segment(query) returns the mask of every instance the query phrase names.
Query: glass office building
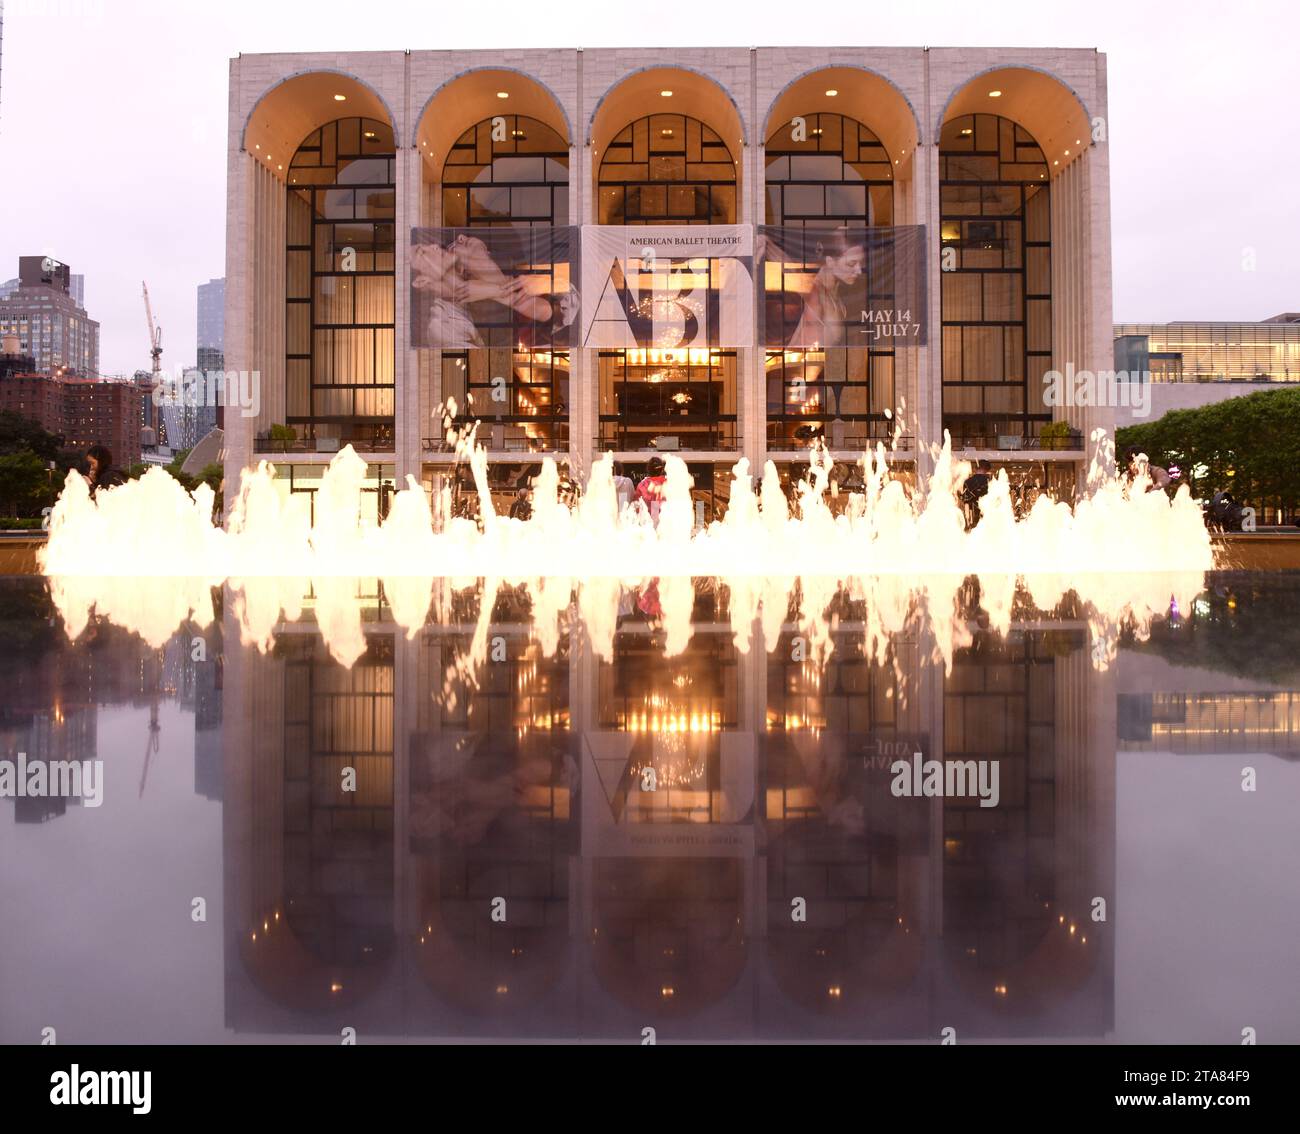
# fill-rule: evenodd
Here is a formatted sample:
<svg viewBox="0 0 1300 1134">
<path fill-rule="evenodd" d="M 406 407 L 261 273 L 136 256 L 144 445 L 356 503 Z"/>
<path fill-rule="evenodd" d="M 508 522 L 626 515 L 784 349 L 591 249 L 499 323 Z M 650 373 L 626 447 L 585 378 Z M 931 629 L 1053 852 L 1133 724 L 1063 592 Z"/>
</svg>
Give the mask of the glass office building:
<svg viewBox="0 0 1300 1134">
<path fill-rule="evenodd" d="M 1173 322 L 1161 324 L 1124 323 L 1115 325 L 1116 369 L 1149 374 L 1152 383 L 1183 382 L 1300 382 L 1300 313 L 1285 313 L 1261 322 Z"/>
</svg>

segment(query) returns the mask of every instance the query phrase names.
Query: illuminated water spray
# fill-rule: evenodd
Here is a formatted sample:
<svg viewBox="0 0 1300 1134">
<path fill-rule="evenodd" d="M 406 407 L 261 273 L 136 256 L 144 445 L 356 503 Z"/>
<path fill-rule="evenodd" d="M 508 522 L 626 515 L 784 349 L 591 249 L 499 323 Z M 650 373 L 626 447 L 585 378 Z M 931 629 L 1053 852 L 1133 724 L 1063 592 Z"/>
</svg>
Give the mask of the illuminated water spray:
<svg viewBox="0 0 1300 1134">
<path fill-rule="evenodd" d="M 1123 624 L 1144 630 L 1174 602 L 1185 609 L 1214 561 L 1200 509 L 1184 486 L 1172 497 L 1109 472 L 1109 455 L 1099 444 L 1085 496 L 1073 507 L 1041 496 L 1024 516 L 1016 517 L 1006 476 L 994 477 L 981 504 L 982 518 L 969 532 L 956 495 L 970 469 L 945 447 L 934 455 L 934 473 L 915 489 L 893 476 L 883 444 L 861 460 L 862 488 L 834 507 L 830 457 L 817 451 L 792 504 L 771 461 L 756 487 L 746 459 L 735 463 L 726 517 L 697 527 L 685 463 L 669 454 L 664 498 L 657 525 L 640 506 L 619 508 L 611 455 L 598 461 L 576 506 L 563 504 L 555 461 L 543 459 L 527 522 L 496 514 L 487 483 L 487 455 L 470 434 L 461 444 L 478 493 L 480 521 L 452 516 L 448 495 L 432 500 L 410 476 L 380 525 L 360 518 L 365 462 L 348 447 L 331 462 L 316 497 L 314 523 L 303 495 L 283 493 L 268 462 L 244 473 L 225 530 L 211 524 L 211 489 L 187 492 L 160 468 L 92 500 L 81 477 L 71 475 L 54 513 L 42 564 L 70 635 L 77 636 L 94 610 L 158 643 L 188 619 L 202 625 L 212 618 L 210 586 L 228 582 L 243 642 L 267 650 L 281 619 L 297 620 L 310 592 L 318 625 L 336 659 L 350 666 L 366 649 L 360 611 L 364 580 L 380 580 L 395 623 L 410 635 L 445 609 L 450 596 L 483 585 L 482 633 L 465 661 L 470 673 L 478 662 L 497 585 L 521 586 L 529 596 L 540 642 L 549 656 L 559 639 L 559 620 L 572 612 L 597 656 L 611 657 L 621 598 L 627 589 L 653 589 L 655 616 L 663 625 L 666 653 L 679 654 L 690 641 L 694 578 L 707 577 L 725 587 L 738 649 L 773 649 L 796 594 L 800 624 L 817 661 L 831 651 L 831 602 L 840 593 L 867 603 L 866 648 L 876 657 L 890 637 L 921 620 L 946 665 L 971 632 L 957 613 L 959 589 L 973 573 L 981 579 L 981 605 L 993 630 L 1008 628 L 1018 592 L 1046 611 L 1074 591 L 1089 613 L 1095 664 L 1109 664 Z"/>
</svg>

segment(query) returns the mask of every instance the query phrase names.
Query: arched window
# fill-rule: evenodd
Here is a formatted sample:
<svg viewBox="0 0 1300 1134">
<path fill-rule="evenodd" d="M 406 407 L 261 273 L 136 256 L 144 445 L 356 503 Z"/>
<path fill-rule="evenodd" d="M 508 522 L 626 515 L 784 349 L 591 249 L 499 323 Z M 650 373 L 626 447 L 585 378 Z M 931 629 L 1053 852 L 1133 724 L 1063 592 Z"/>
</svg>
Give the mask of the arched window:
<svg viewBox="0 0 1300 1134">
<path fill-rule="evenodd" d="M 1014 122 L 992 114 L 975 114 L 956 118 L 944 124 L 940 142 L 940 233 L 945 265 L 941 273 L 942 373 L 942 425 L 951 431 L 955 448 L 1017 448 L 1053 415 L 1043 400 L 1042 375 L 1052 366 L 1050 192 L 1046 159 L 1033 137 Z"/>
<path fill-rule="evenodd" d="M 569 146 L 557 132 L 539 120 L 527 116 L 503 115 L 483 120 L 465 131 L 452 146 L 443 165 L 442 224 L 450 228 L 505 226 L 564 226 L 568 224 Z M 568 446 L 569 353 L 494 345 L 485 349 L 442 352 L 442 398 L 454 397 L 465 415 L 485 421 L 479 437 L 492 450 L 527 452 L 560 450 Z M 510 376 L 504 391 L 498 382 L 502 376 Z"/>
<path fill-rule="evenodd" d="M 390 447 L 393 443 L 394 383 L 395 148 L 392 129 L 386 123 L 364 118 L 343 118 L 327 124 L 310 134 L 297 150 L 288 170 L 286 229 L 286 422 L 297 428 L 300 439 L 332 439 L 370 449 Z"/>
<path fill-rule="evenodd" d="M 765 182 L 767 189 L 766 220 L 769 225 L 827 228 L 841 226 L 889 225 L 893 223 L 893 172 L 890 157 L 877 136 L 857 121 L 836 113 L 803 114 L 782 123 L 767 140 Z"/>
<path fill-rule="evenodd" d="M 657 114 L 636 120 L 614 137 L 601 157 L 598 177 L 599 223 L 614 225 L 667 224 L 731 224 L 737 218 L 736 165 L 728 148 L 717 133 L 698 119 L 678 114 Z"/>
<path fill-rule="evenodd" d="M 568 225 L 569 148 L 561 136 L 541 121 L 524 116 L 506 115 L 484 120 L 466 131 L 452 146 L 444 163 L 442 195 L 444 227 L 467 227 L 481 225 Z"/>
<path fill-rule="evenodd" d="M 860 122 L 835 112 L 794 116 L 780 123 L 766 143 L 766 223 L 800 229 L 851 231 L 893 224 L 893 168 L 890 156 L 877 136 Z M 895 354 L 892 338 L 872 347 L 768 351 L 765 363 L 769 448 L 778 451 L 802 448 L 823 438 L 832 448 L 860 449 L 892 435 L 895 404 Z"/>
</svg>

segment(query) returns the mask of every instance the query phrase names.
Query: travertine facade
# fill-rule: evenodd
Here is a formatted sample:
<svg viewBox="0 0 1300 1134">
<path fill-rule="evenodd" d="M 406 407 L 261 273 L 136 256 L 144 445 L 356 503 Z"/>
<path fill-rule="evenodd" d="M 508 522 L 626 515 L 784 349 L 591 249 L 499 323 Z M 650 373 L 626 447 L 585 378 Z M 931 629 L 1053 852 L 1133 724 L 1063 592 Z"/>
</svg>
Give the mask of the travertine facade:
<svg viewBox="0 0 1300 1134">
<path fill-rule="evenodd" d="M 596 172 L 604 145 L 633 119 L 669 109 L 707 122 L 737 155 L 736 224 L 765 223 L 765 141 L 788 115 L 833 112 L 855 118 L 876 134 L 894 161 L 893 224 L 924 225 L 929 246 L 926 341 L 897 366 L 896 393 L 906 405 L 913 442 L 900 456 L 924 467 L 944 428 L 940 134 L 943 124 L 961 115 L 994 114 L 1024 128 L 1042 149 L 1051 191 L 1051 366 L 1109 370 L 1112 350 L 1108 134 L 1105 56 L 1091 50 L 840 48 L 697 48 L 327 53 L 240 56 L 231 62 L 229 125 L 226 367 L 262 374 L 261 408 L 256 419 L 226 413 L 228 472 L 255 462 L 255 437 L 285 416 L 285 172 L 296 149 L 313 130 L 344 113 L 391 121 L 396 141 L 395 422 L 391 451 L 366 453 L 367 459 L 419 477 L 439 460 L 421 441 L 437 431 L 435 409 L 442 397 L 438 359 L 410 347 L 406 245 L 411 228 L 441 223 L 440 171 L 449 146 L 464 130 L 502 110 L 496 91 L 509 86 L 508 110 L 544 121 L 569 142 L 569 224 L 597 223 Z M 763 349 L 738 351 L 736 403 L 739 441 L 734 451 L 691 455 L 727 467 L 743 454 L 757 467 L 768 457 L 796 459 L 797 454 L 769 453 Z M 573 351 L 568 456 L 587 469 L 598 445 L 596 351 Z M 1065 406 L 1055 412 L 1081 434 L 1110 424 L 1110 409 Z M 1080 445 L 1033 457 L 1081 467 Z M 294 456 L 306 464 L 328 461 L 332 453 Z M 988 443 L 988 457 L 1012 458 Z M 672 89 L 671 107 L 659 92 Z"/>
</svg>

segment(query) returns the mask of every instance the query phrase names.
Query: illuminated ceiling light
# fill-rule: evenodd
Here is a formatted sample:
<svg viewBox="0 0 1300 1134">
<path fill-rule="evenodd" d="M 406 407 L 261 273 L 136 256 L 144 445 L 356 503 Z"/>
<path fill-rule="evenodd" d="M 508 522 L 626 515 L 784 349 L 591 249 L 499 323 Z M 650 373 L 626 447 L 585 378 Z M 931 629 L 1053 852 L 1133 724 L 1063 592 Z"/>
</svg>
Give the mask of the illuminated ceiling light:
<svg viewBox="0 0 1300 1134">
<path fill-rule="evenodd" d="M 665 128 L 661 130 L 661 136 L 666 137 L 671 137 L 675 134 L 673 130 L 669 128 Z"/>
<path fill-rule="evenodd" d="M 284 165 L 280 164 L 276 166 L 278 170 L 283 170 L 283 166 Z"/>
<path fill-rule="evenodd" d="M 665 98 L 672 97 L 673 93 L 672 89 L 664 89 L 660 91 L 660 96 Z"/>
<path fill-rule="evenodd" d="M 509 93 L 505 91 L 498 91 L 495 96 L 501 99 L 506 99 L 509 97 Z"/>
<path fill-rule="evenodd" d="M 836 97 L 839 93 L 837 89 L 832 88 L 825 91 L 826 97 Z"/>
<path fill-rule="evenodd" d="M 988 96 L 991 98 L 996 98 L 1001 97 L 1003 92 L 999 89 L 995 89 L 988 92 Z"/>
<path fill-rule="evenodd" d="M 341 102 L 346 101 L 347 96 L 343 94 L 335 94 L 333 97 L 335 101 Z"/>
<path fill-rule="evenodd" d="M 374 139 L 376 136 L 376 132 L 372 131 L 364 131 L 364 137 L 368 139 Z"/>
<path fill-rule="evenodd" d="M 255 144 L 255 149 L 261 150 L 260 149 L 260 144 Z"/>
<path fill-rule="evenodd" d="M 960 132 L 960 136 L 970 136 L 973 132 L 971 128 L 963 128 Z"/>
<path fill-rule="evenodd" d="M 1070 154 L 1070 150 L 1069 149 L 1065 149 L 1064 153 L 1068 156 Z"/>
</svg>

